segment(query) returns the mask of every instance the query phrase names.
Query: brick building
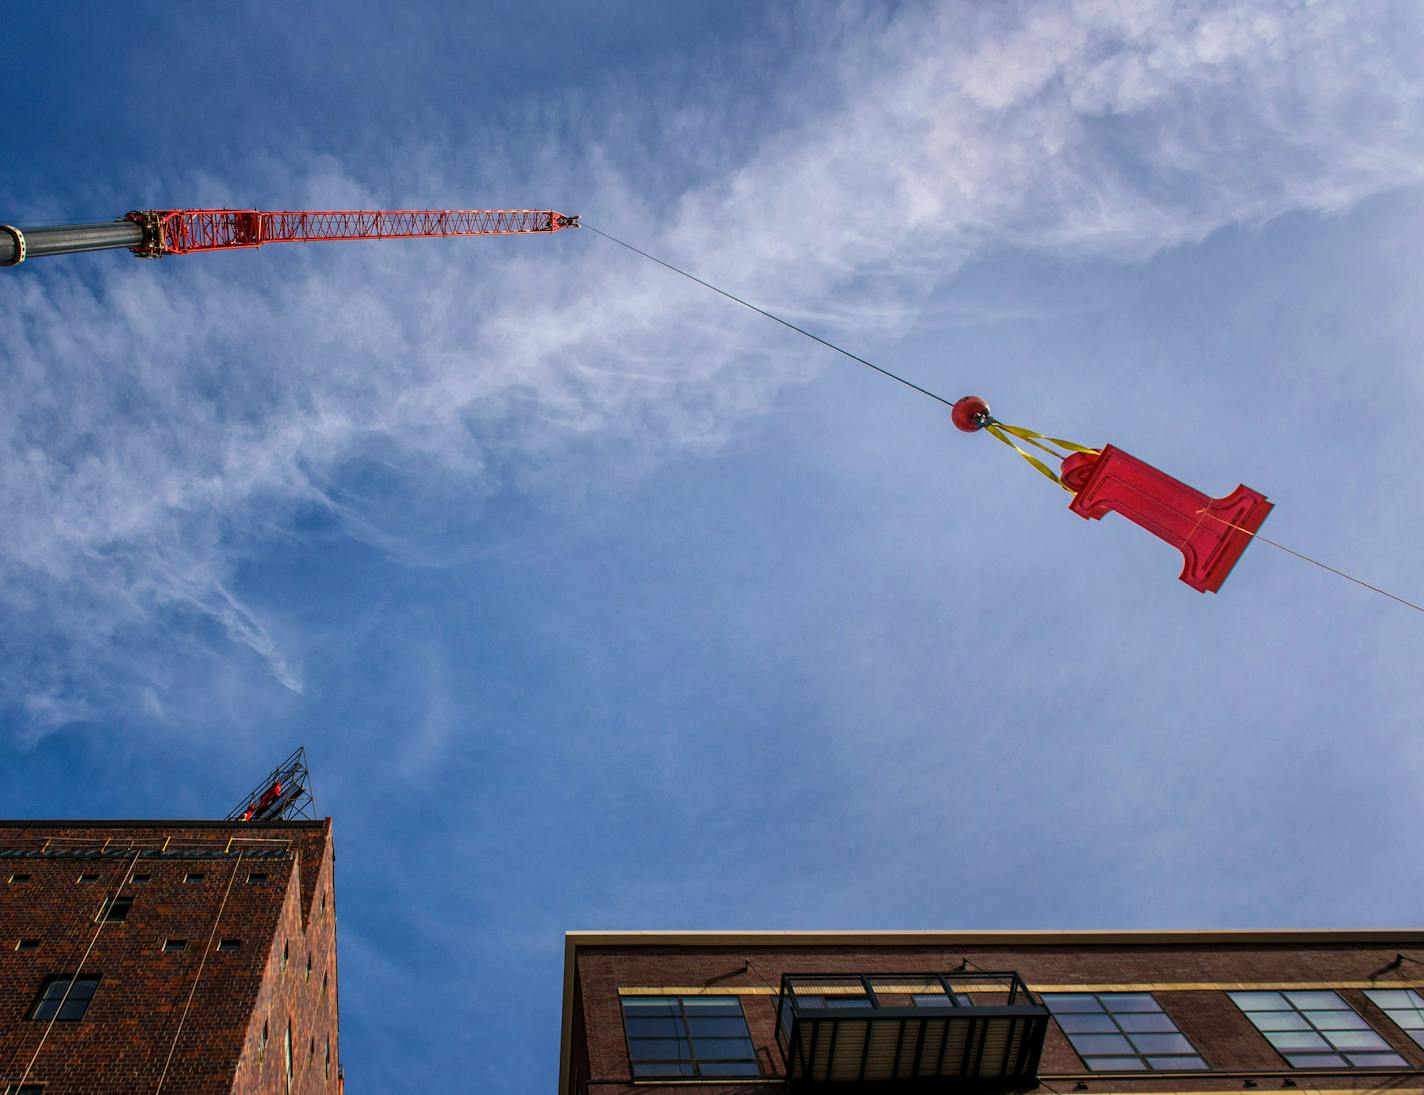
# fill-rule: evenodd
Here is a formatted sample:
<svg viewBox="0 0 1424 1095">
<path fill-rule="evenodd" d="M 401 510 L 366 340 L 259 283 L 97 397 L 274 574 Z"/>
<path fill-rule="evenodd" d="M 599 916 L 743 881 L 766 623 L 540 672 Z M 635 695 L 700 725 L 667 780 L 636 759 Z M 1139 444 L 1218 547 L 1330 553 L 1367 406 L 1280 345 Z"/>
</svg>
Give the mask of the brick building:
<svg viewBox="0 0 1424 1095">
<path fill-rule="evenodd" d="M 340 1091 L 332 821 L 326 820 L 210 821 L 0 821 L 0 1092 L 27 1095 L 129 1095 L 134 1092 L 287 1094 Z"/>
<path fill-rule="evenodd" d="M 616 1095 L 660 1089 L 733 1095 L 767 1095 L 772 1092 L 887 1092 L 1189 1095 L 1298 1088 L 1315 1095 L 1390 1088 L 1396 1095 L 1424 1094 L 1424 931 L 1172 932 L 571 933 L 567 935 L 559 1095 Z"/>
</svg>

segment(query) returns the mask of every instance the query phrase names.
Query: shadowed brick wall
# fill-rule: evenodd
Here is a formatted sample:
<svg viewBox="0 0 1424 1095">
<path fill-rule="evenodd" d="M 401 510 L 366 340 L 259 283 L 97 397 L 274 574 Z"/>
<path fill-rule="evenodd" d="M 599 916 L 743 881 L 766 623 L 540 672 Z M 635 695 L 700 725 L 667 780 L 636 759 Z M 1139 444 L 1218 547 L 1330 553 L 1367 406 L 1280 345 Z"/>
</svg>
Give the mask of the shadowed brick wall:
<svg viewBox="0 0 1424 1095">
<path fill-rule="evenodd" d="M 0 1091 L 26 1074 L 49 1095 L 113 1095 L 162 1090 L 175 1093 L 288 1092 L 284 1040 L 292 1021 L 292 1092 L 339 1092 L 335 923 L 331 825 L 325 822 L 222 823 L 188 822 L 0 822 Z M 82 1021 L 48 1023 L 27 1018 L 46 976 L 77 972 L 101 979 Z M 133 900 L 123 922 L 96 922 L 103 901 L 117 894 Z M 167 940 L 186 940 L 182 950 L 164 950 Z M 269 1029 L 265 1050 L 260 1041 L 264 1021 Z"/>
</svg>

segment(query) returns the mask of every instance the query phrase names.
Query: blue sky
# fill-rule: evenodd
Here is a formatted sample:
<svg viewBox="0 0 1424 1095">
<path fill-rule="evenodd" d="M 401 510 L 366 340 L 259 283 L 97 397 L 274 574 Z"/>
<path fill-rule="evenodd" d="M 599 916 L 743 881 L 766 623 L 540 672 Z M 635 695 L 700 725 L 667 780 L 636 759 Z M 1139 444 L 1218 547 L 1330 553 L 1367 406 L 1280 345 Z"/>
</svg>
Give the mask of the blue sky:
<svg viewBox="0 0 1424 1095">
<path fill-rule="evenodd" d="M 354 1090 L 464 1090 L 473 1061 L 488 1092 L 548 1091 L 555 1075 L 564 929 L 1388 926 L 1417 920 L 1421 685 L 1419 614 L 1257 544 L 1216 597 L 1182 586 L 1174 552 L 1117 518 L 1089 524 L 999 444 L 953 431 L 942 409 L 585 232 L 540 238 L 311 246 L 141 263 L 122 253 L 36 261 L 0 280 L 0 796 L 6 816 L 219 816 L 296 743 L 309 747 L 319 808 L 337 819 L 344 1061 Z M 1110 441 L 1215 495 L 1245 481 L 1277 502 L 1266 534 L 1419 601 L 1424 507 L 1411 459 L 1424 409 L 1420 252 L 1424 223 L 1424 21 L 1414 3 L 1086 3 L 584 5 L 228 5 L 223 12 L 51 4 L 7 13 L 12 38 L 35 43 L 0 121 L 0 219 L 22 224 L 103 219 L 144 207 L 554 207 L 642 245 L 949 396 L 982 392 L 1002 418 L 1089 443 Z"/>
</svg>

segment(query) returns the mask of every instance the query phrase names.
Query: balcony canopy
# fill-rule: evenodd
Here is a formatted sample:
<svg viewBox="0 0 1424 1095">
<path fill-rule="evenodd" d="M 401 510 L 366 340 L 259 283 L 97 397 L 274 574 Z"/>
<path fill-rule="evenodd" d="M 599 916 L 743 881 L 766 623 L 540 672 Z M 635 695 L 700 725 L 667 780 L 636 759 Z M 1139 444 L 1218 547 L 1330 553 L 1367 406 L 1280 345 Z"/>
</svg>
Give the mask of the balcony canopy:
<svg viewBox="0 0 1424 1095">
<path fill-rule="evenodd" d="M 784 974 L 777 1000 L 776 1038 L 785 1061 L 788 1080 L 798 1085 L 936 1080 L 936 1090 L 1007 1091 L 1036 1087 L 1038 1065 L 1049 1016 L 1015 972 L 916 974 Z"/>
</svg>

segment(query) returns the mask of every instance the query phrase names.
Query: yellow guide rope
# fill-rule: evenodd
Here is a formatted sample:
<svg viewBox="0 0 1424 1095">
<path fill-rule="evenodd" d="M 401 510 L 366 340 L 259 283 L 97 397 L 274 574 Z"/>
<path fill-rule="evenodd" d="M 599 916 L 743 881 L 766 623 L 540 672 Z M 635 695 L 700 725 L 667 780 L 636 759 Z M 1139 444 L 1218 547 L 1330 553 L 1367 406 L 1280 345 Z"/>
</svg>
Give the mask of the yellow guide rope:
<svg viewBox="0 0 1424 1095">
<path fill-rule="evenodd" d="M 1066 450 L 1097 455 L 1099 450 L 1083 446 L 1066 440 L 1050 437 L 1025 428 L 990 420 L 984 424 L 988 432 L 1013 449 L 1041 474 L 1071 493 L 1071 489 L 1062 483 L 1058 475 L 1040 460 L 1026 451 L 1009 438 L 1010 434 L 1022 440 L 1059 460 L 1065 459 L 1068 454 L 1057 452 L 1041 442 L 1047 442 Z"/>
</svg>

